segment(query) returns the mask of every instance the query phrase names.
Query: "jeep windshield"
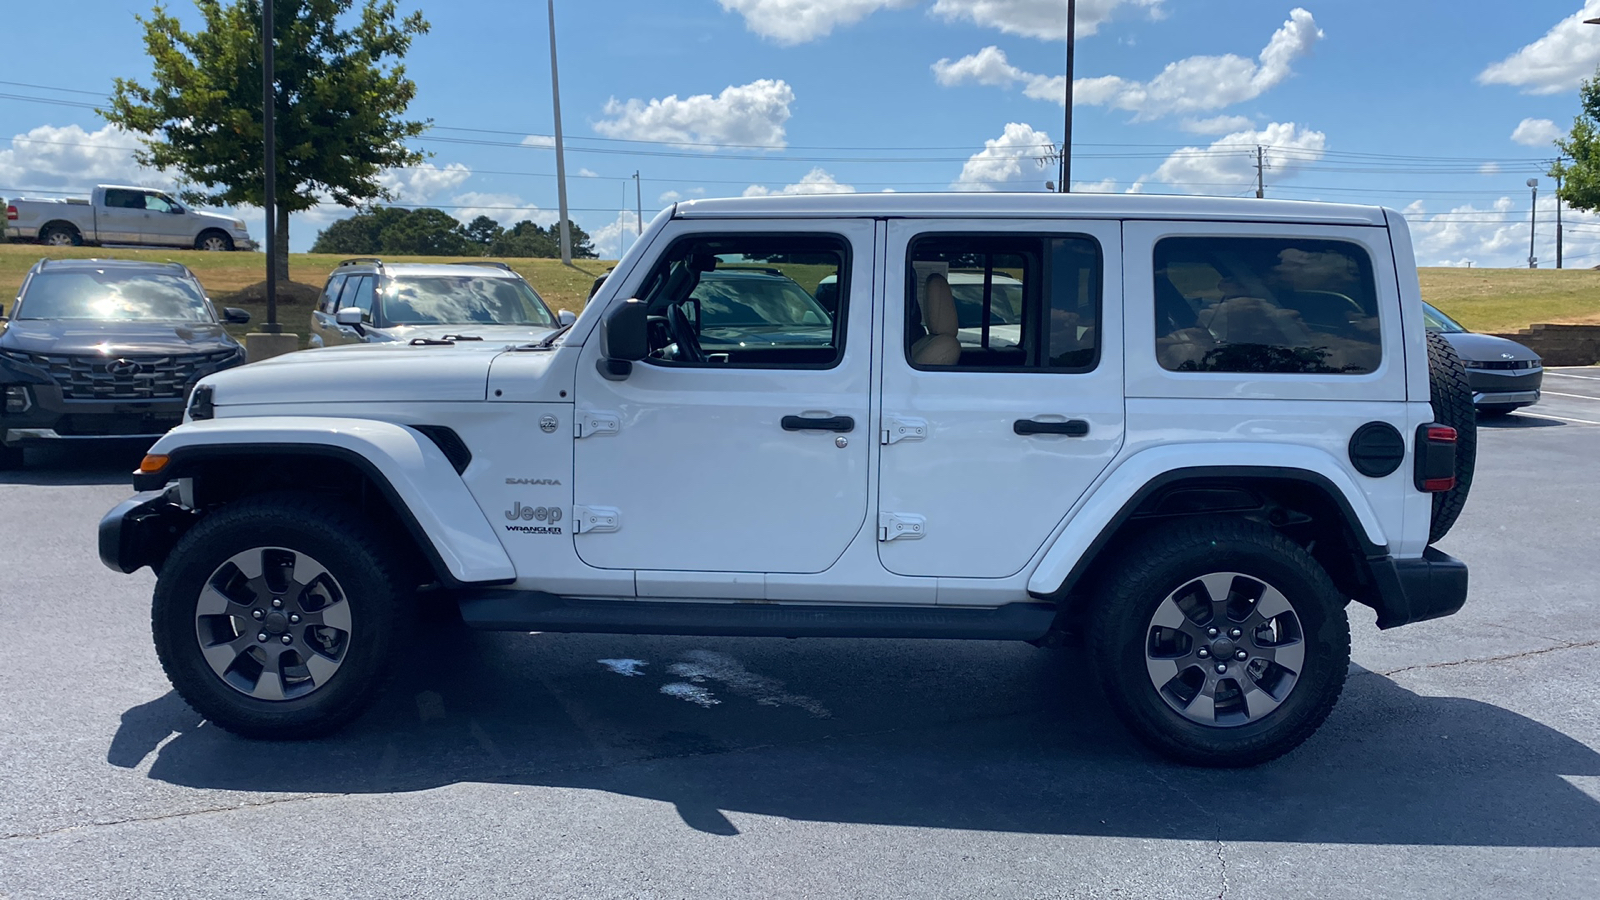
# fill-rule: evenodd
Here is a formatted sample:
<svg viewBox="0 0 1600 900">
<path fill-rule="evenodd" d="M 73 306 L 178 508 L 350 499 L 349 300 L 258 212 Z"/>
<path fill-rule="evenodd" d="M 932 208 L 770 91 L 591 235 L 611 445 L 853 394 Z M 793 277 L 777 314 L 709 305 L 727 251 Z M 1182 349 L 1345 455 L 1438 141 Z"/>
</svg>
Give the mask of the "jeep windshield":
<svg viewBox="0 0 1600 900">
<path fill-rule="evenodd" d="M 527 283 L 517 278 L 439 275 L 435 276 L 394 276 L 383 289 L 383 315 L 389 325 L 506 325 L 556 328 L 556 317 Z"/>
<path fill-rule="evenodd" d="M 215 322 L 214 315 L 197 284 L 185 277 L 160 273 L 119 271 L 115 269 L 78 269 L 71 271 L 39 271 L 29 280 L 26 292 L 17 305 L 13 318 L 20 320 L 75 320 L 130 321 L 134 320 Z"/>
</svg>

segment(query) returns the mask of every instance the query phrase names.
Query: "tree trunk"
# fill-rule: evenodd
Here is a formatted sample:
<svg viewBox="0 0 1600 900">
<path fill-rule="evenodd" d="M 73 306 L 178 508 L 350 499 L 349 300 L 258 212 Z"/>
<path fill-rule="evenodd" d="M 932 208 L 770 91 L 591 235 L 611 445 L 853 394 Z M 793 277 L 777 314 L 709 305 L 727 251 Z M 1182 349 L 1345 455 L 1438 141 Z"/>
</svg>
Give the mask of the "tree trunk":
<svg viewBox="0 0 1600 900">
<path fill-rule="evenodd" d="M 289 211 L 280 205 L 275 211 L 277 217 L 275 240 L 276 245 L 275 266 L 275 272 L 281 286 L 289 281 L 289 227 L 290 215 Z"/>
</svg>

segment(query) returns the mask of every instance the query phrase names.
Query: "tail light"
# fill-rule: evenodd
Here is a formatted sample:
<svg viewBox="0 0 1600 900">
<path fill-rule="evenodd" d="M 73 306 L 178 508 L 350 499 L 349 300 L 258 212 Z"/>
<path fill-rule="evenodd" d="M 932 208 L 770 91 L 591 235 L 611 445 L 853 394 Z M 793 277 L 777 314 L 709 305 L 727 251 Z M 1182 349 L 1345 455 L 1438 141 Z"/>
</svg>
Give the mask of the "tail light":
<svg viewBox="0 0 1600 900">
<path fill-rule="evenodd" d="M 1414 481 L 1418 490 L 1429 493 L 1447 492 L 1453 489 L 1456 483 L 1456 448 L 1458 436 L 1455 428 L 1435 423 L 1419 426 L 1417 432 Z"/>
<path fill-rule="evenodd" d="M 19 215 L 18 211 L 14 205 L 8 205 L 6 209 L 6 217 L 8 221 L 15 221 L 19 219 Z"/>
</svg>

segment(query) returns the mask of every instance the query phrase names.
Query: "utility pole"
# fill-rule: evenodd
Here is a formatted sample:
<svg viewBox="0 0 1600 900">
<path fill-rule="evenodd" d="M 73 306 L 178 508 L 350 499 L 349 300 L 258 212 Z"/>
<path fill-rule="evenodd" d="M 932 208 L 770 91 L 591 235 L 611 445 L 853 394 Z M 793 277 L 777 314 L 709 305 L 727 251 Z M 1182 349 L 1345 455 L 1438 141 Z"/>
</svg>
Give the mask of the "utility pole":
<svg viewBox="0 0 1600 900">
<path fill-rule="evenodd" d="M 277 248 L 275 171 L 276 167 L 275 132 L 275 71 L 274 50 L 275 24 L 273 0 L 262 0 L 263 105 L 264 157 L 263 208 L 265 216 L 266 275 L 267 321 L 262 327 L 263 333 L 276 334 L 282 330 L 276 316 L 276 272 Z"/>
<path fill-rule="evenodd" d="M 1256 166 L 1257 170 L 1257 183 L 1256 196 L 1259 200 L 1264 198 L 1264 151 L 1262 146 L 1258 145 Z"/>
<path fill-rule="evenodd" d="M 635 181 L 636 191 L 636 235 L 642 235 L 642 185 L 640 177 L 640 173 L 637 169 L 633 177 Z"/>
<path fill-rule="evenodd" d="M 571 265 L 571 243 L 564 164 L 564 148 L 560 109 L 554 4 L 554 0 L 548 0 L 554 127 L 560 225 L 560 246 L 563 265 Z"/>
<path fill-rule="evenodd" d="M 1528 265 L 1531 270 L 1537 268 L 1537 259 L 1534 254 L 1535 246 L 1538 178 L 1529 178 L 1526 183 L 1532 191 L 1532 198 L 1530 210 L 1530 246 L 1528 260 Z"/>
<path fill-rule="evenodd" d="M 1557 183 L 1557 188 L 1555 196 L 1556 204 L 1556 266 L 1558 270 L 1563 268 L 1562 194 L 1561 196 L 1564 174 L 1563 157 L 1558 157 L 1554 173 Z"/>
<path fill-rule="evenodd" d="M 1076 0 L 1067 0 L 1067 21 L 1066 25 L 1067 37 L 1064 97 L 1064 131 L 1060 155 L 1060 174 L 1057 191 L 1064 193 L 1071 192 L 1071 161 L 1073 137 L 1074 69 L 1075 57 L 1075 12 Z"/>
</svg>

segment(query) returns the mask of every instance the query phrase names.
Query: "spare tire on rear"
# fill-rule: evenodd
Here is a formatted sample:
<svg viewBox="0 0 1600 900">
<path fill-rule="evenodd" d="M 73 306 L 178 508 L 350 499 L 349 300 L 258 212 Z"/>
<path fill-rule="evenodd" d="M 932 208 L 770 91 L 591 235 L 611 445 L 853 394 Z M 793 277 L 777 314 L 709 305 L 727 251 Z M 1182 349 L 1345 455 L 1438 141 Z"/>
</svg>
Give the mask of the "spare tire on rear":
<svg viewBox="0 0 1600 900">
<path fill-rule="evenodd" d="M 1456 481 L 1452 490 L 1433 494 L 1429 544 L 1436 542 L 1447 534 L 1458 518 L 1465 504 L 1473 478 L 1476 453 L 1476 415 L 1464 365 L 1454 349 L 1441 334 L 1429 331 L 1427 335 L 1430 382 L 1430 396 L 1435 422 L 1455 428 L 1457 435 L 1455 469 Z"/>
</svg>

